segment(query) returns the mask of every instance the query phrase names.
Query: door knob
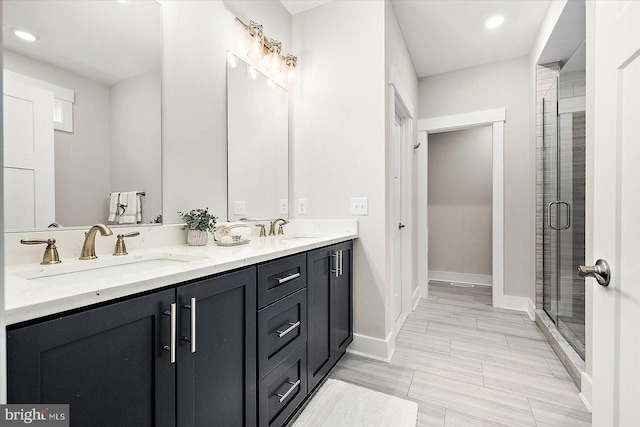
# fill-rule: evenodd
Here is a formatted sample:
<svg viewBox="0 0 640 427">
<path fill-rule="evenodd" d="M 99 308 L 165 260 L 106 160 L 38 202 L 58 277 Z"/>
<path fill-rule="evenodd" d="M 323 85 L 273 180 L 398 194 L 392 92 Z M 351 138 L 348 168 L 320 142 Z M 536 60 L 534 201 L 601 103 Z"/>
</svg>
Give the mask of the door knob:
<svg viewBox="0 0 640 427">
<path fill-rule="evenodd" d="M 405 225 L 401 223 L 399 223 L 398 228 L 401 229 L 405 228 Z"/>
<path fill-rule="evenodd" d="M 604 286 L 608 286 L 610 282 L 610 268 L 607 262 L 603 259 L 599 259 L 594 266 L 578 266 L 578 275 L 581 277 L 591 277 L 595 278 L 599 285 Z"/>
</svg>

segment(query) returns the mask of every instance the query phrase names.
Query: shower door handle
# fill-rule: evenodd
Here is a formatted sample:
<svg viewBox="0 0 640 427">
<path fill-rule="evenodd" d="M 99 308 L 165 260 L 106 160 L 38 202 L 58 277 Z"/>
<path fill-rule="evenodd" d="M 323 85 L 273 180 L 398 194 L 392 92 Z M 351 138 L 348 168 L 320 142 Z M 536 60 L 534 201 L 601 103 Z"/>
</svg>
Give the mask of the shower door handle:
<svg viewBox="0 0 640 427">
<path fill-rule="evenodd" d="M 570 228 L 571 222 L 571 209 L 569 203 L 562 201 L 557 201 L 559 202 L 555 202 L 559 205 L 565 205 L 567 209 L 567 213 L 566 224 L 563 228 L 558 228 L 558 230 L 566 230 Z"/>
<path fill-rule="evenodd" d="M 549 202 L 547 205 L 547 224 L 550 229 L 554 230 L 558 230 L 558 228 L 553 226 L 552 224 L 551 215 L 552 206 L 558 203 L 557 201 L 552 201 L 554 202 Z"/>
<path fill-rule="evenodd" d="M 599 259 L 594 266 L 578 266 L 578 275 L 581 277 L 590 277 L 595 278 L 599 285 L 604 286 L 608 286 L 610 282 L 611 274 L 609 265 L 606 260 Z"/>
<path fill-rule="evenodd" d="M 571 222 L 571 211 L 569 203 L 562 201 L 555 201 L 547 203 L 547 224 L 550 229 L 555 230 L 566 230 L 570 228 Z M 554 227 L 552 224 L 551 215 L 552 205 L 565 205 L 567 209 L 567 213 L 566 224 L 562 227 Z"/>
</svg>

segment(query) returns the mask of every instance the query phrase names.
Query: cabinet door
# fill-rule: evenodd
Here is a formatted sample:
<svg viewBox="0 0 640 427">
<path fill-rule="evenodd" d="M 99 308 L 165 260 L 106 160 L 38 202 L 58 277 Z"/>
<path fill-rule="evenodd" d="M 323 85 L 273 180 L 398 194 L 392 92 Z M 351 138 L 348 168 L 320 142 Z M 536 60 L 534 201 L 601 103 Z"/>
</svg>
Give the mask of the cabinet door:
<svg viewBox="0 0 640 427">
<path fill-rule="evenodd" d="M 333 365 L 334 333 L 333 284 L 332 269 L 334 262 L 332 247 L 327 247 L 308 252 L 307 257 L 307 311 L 308 315 L 307 352 L 308 392 L 311 392 Z"/>
<path fill-rule="evenodd" d="M 170 354 L 162 348 L 170 343 L 170 317 L 162 314 L 174 301 L 174 291 L 170 290 L 132 299 L 9 331 L 7 335 L 8 391 L 8 403 L 70 403 L 70 425 L 79 427 L 146 426 L 175 426 L 175 365 L 170 363 Z"/>
<path fill-rule="evenodd" d="M 256 269 L 252 267 L 247 269 L 204 280 L 178 288 L 179 320 L 179 338 L 177 372 L 177 406 L 179 426 L 250 426 L 256 424 L 256 383 Z M 195 305 L 195 326 L 191 317 Z M 195 353 L 191 345 L 195 334 Z"/>
<path fill-rule="evenodd" d="M 334 322 L 335 340 L 334 357 L 336 362 L 345 353 L 348 346 L 353 340 L 353 278 L 352 274 L 353 252 L 353 241 L 335 245 L 335 250 L 340 256 L 340 269 L 339 276 L 335 277 L 334 296 L 335 324 Z"/>
</svg>

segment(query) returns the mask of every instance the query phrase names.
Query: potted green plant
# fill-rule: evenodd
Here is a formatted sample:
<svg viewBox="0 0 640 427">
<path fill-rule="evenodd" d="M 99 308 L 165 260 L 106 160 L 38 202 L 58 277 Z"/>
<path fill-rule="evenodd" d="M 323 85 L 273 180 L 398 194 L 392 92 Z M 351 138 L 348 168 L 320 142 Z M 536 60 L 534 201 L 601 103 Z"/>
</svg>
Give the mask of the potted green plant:
<svg viewBox="0 0 640 427">
<path fill-rule="evenodd" d="M 202 209 L 193 209 L 187 212 L 182 212 L 178 211 L 178 214 L 185 223 L 188 230 L 187 243 L 192 246 L 203 246 L 207 244 L 208 240 L 208 234 L 214 231 L 216 223 L 217 217 L 209 212 L 208 208 Z"/>
</svg>

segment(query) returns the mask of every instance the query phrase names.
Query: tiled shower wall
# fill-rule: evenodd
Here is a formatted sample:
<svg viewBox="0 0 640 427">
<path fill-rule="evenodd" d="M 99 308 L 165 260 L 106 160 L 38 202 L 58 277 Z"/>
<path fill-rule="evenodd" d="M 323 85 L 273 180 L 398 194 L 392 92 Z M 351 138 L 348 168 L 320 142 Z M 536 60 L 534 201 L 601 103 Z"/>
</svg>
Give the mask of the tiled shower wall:
<svg viewBox="0 0 640 427">
<path fill-rule="evenodd" d="M 544 157 L 543 148 L 544 144 L 543 135 L 543 98 L 555 81 L 559 73 L 560 68 L 560 64 L 556 62 L 551 64 L 539 65 L 536 71 L 536 309 L 543 309 L 543 252 L 544 248 L 543 241 L 543 222 L 544 212 L 543 189 L 544 180 L 543 173 L 543 165 Z"/>
</svg>

